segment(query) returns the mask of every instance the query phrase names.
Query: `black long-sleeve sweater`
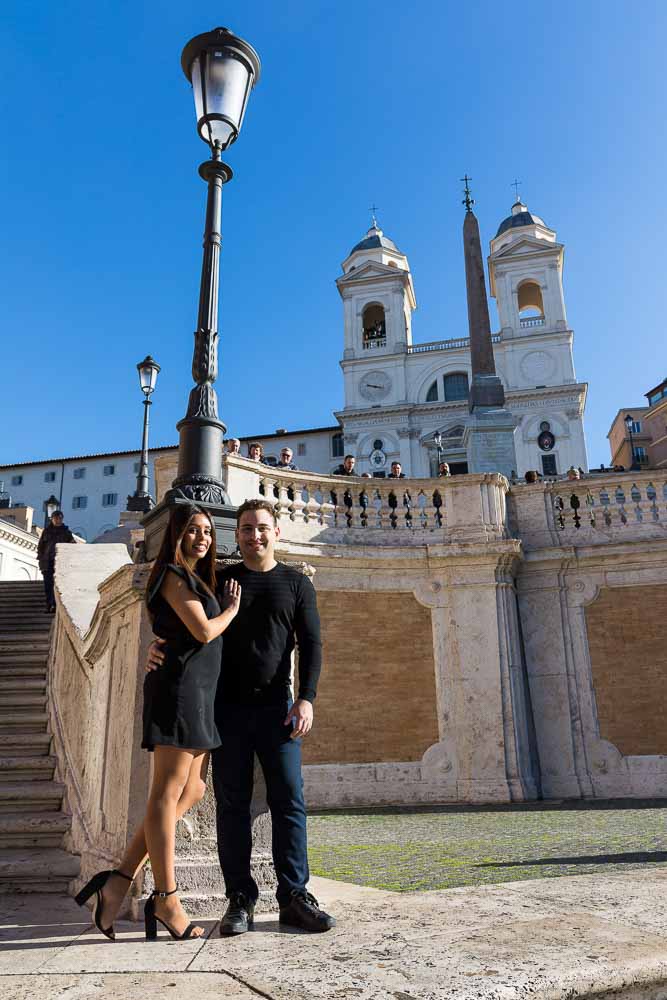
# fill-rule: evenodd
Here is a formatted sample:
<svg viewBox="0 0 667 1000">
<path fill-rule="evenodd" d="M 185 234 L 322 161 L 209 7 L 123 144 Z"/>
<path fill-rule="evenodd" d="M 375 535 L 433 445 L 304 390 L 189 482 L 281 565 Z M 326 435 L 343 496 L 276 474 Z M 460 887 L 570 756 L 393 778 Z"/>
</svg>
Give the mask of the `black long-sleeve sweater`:
<svg viewBox="0 0 667 1000">
<path fill-rule="evenodd" d="M 234 704 L 255 703 L 272 704 L 284 701 L 290 685 L 291 657 L 296 642 L 298 646 L 298 697 L 312 702 L 315 697 L 321 666 L 320 626 L 315 591 L 311 582 L 301 571 L 280 562 L 269 572 L 255 572 L 240 563 L 217 572 L 219 594 L 221 598 L 225 580 L 231 577 L 240 583 L 242 590 L 240 611 L 224 632 L 222 670 L 217 696 L 221 702 Z"/>
</svg>

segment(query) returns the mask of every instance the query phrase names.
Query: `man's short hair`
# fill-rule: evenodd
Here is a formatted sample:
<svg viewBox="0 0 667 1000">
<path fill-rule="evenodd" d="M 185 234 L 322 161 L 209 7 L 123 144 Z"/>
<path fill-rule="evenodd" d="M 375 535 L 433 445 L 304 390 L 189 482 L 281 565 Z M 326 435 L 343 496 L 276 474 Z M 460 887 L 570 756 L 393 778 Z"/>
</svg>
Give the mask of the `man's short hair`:
<svg viewBox="0 0 667 1000">
<path fill-rule="evenodd" d="M 397 466 L 401 466 L 401 462 L 399 461 L 392 461 L 391 465 L 392 467 Z"/>
<path fill-rule="evenodd" d="M 350 454 L 344 456 L 344 461 L 347 461 L 345 460 L 350 459 L 355 460 L 355 456 Z"/>
<path fill-rule="evenodd" d="M 62 510 L 56 510 L 52 512 L 51 517 L 51 518 L 56 517 L 63 517 L 64 519 L 64 514 Z"/>
<path fill-rule="evenodd" d="M 237 527 L 244 512 L 251 511 L 266 511 L 272 517 L 274 524 L 277 524 L 277 518 L 274 504 L 267 500 L 263 499 L 249 499 L 240 505 L 237 511 L 236 520 Z"/>
</svg>

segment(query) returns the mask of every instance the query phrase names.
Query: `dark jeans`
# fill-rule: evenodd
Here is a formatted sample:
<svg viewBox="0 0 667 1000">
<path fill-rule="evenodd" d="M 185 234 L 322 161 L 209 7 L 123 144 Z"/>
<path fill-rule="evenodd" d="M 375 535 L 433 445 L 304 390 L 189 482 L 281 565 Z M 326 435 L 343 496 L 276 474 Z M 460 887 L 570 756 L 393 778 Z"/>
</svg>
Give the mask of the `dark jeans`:
<svg viewBox="0 0 667 1000">
<path fill-rule="evenodd" d="M 301 770 L 301 740 L 290 740 L 291 726 L 283 725 L 290 703 L 268 706 L 218 705 L 216 721 L 223 743 L 212 755 L 212 773 L 217 811 L 217 833 L 219 857 L 228 896 L 237 891 L 242 891 L 255 901 L 258 896 L 258 887 L 251 875 L 250 865 L 252 845 L 250 806 L 253 788 L 254 754 L 258 757 L 265 777 L 268 803 L 272 820 L 272 854 L 278 882 L 276 895 L 280 906 L 287 903 L 293 890 L 304 890 L 309 878 L 307 851 L 306 815 Z"/>
<path fill-rule="evenodd" d="M 55 606 L 54 581 L 55 565 L 53 565 L 43 571 L 43 577 L 45 596 L 47 607 L 50 608 Z"/>
</svg>

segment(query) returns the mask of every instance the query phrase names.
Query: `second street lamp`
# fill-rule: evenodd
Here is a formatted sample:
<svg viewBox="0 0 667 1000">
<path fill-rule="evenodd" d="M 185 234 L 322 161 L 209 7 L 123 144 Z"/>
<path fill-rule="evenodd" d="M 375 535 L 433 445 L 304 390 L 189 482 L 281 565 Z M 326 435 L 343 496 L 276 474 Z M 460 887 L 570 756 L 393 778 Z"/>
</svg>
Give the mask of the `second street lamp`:
<svg viewBox="0 0 667 1000">
<path fill-rule="evenodd" d="M 160 367 L 149 354 L 143 361 L 137 364 L 141 388 L 144 395 L 144 412 L 141 455 L 135 493 L 127 498 L 127 510 L 146 513 L 154 507 L 154 501 L 149 491 L 148 448 L 149 409 L 152 404 L 150 398 L 155 388 Z"/>
<path fill-rule="evenodd" d="M 222 478 L 222 440 L 226 429 L 219 417 L 217 397 L 213 384 L 217 377 L 219 265 L 221 242 L 222 186 L 232 178 L 232 169 L 221 161 L 221 154 L 238 138 L 250 92 L 260 76 L 260 60 L 252 46 L 225 28 L 217 28 L 190 40 L 184 48 L 181 61 L 183 70 L 193 87 L 199 136 L 211 147 L 211 159 L 199 166 L 199 174 L 207 183 L 208 189 L 198 314 L 192 369 L 195 384 L 190 393 L 186 415 L 177 425 L 179 433 L 179 461 L 177 475 L 165 497 L 166 506 L 191 501 L 204 504 L 215 520 L 219 538 L 218 548 L 222 552 L 233 550 L 234 515 Z M 156 537 L 164 527 L 167 511 L 161 506 L 145 521 L 147 558 L 152 558 L 156 551 Z"/>
<path fill-rule="evenodd" d="M 630 471 L 637 471 L 639 468 L 639 464 L 636 459 L 633 435 L 633 430 L 634 418 L 628 413 L 624 419 L 629 434 L 631 454 L 631 460 Z"/>
<path fill-rule="evenodd" d="M 441 463 L 442 443 L 442 435 L 440 431 L 437 431 L 434 435 L 433 439 L 437 450 L 438 474 Z"/>
</svg>

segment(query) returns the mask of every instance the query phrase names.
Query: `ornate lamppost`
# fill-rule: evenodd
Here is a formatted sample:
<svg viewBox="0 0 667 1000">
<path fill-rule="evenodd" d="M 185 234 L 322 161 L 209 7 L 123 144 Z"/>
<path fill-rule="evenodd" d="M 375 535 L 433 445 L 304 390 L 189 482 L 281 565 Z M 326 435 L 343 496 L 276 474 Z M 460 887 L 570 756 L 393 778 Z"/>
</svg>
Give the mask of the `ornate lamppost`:
<svg viewBox="0 0 667 1000">
<path fill-rule="evenodd" d="M 442 456 L 442 435 L 439 430 L 433 435 L 434 444 L 436 445 L 437 453 L 437 461 L 438 467 L 437 472 L 439 475 L 441 461 L 442 461 L 441 454 Z"/>
<path fill-rule="evenodd" d="M 48 499 L 43 502 L 44 520 L 44 526 L 46 527 L 50 522 L 50 520 L 54 512 L 59 509 L 59 500 L 52 494 Z"/>
<path fill-rule="evenodd" d="M 631 462 L 630 471 L 637 471 L 640 467 L 636 459 L 633 435 L 633 429 L 634 418 L 629 414 L 627 414 L 624 419 L 629 435 L 631 452 Z"/>
<path fill-rule="evenodd" d="M 135 492 L 127 498 L 127 511 L 148 513 L 154 506 L 154 501 L 149 491 L 148 450 L 149 408 L 152 404 L 150 397 L 155 389 L 157 378 L 161 368 L 149 354 L 144 360 L 137 364 L 141 389 L 144 395 L 144 410 L 141 457 Z"/>
<path fill-rule="evenodd" d="M 193 88 L 199 136 L 211 149 L 211 159 L 199 166 L 199 173 L 208 188 L 198 315 L 192 369 L 195 384 L 190 393 L 186 415 L 179 423 L 179 460 L 177 476 L 162 503 L 144 518 L 147 558 L 153 558 L 171 505 L 193 501 L 206 506 L 218 527 L 218 550 L 233 551 L 234 514 L 222 480 L 222 441 L 226 429 L 219 416 L 217 398 L 213 384 L 217 377 L 219 265 L 221 242 L 222 186 L 232 178 L 232 169 L 222 161 L 221 154 L 238 138 L 250 93 L 260 76 L 260 60 L 252 46 L 225 28 L 217 28 L 192 39 L 184 48 L 181 59 L 182 68 Z"/>
</svg>

